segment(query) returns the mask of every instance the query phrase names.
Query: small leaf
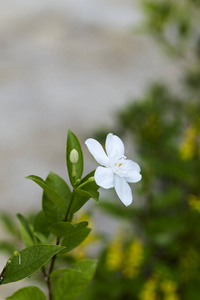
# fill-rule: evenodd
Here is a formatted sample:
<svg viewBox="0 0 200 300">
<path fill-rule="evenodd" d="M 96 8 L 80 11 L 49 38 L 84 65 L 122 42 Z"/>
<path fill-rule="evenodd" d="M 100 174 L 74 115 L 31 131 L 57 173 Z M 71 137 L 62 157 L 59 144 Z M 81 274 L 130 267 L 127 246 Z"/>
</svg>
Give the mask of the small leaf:
<svg viewBox="0 0 200 300">
<path fill-rule="evenodd" d="M 89 198 L 91 198 L 98 202 L 99 195 L 98 191 L 92 190 L 86 190 L 78 189 L 74 189 L 74 193 L 83 197 L 91 199 Z"/>
<path fill-rule="evenodd" d="M 63 246 L 65 246 L 65 249 L 60 252 L 61 254 L 67 252 L 68 252 L 75 248 L 85 240 L 89 234 L 91 230 L 90 228 L 83 227 L 82 221 L 81 223 L 77 224 L 77 226 L 72 230 L 68 234 L 63 240 L 61 244 Z"/>
<path fill-rule="evenodd" d="M 36 242 L 36 239 L 34 237 L 33 232 L 28 222 L 24 216 L 20 214 L 18 214 L 16 215 L 18 219 L 20 222 L 20 226 L 22 238 L 25 245 L 27 247 L 33 246 Z"/>
<path fill-rule="evenodd" d="M 72 194 L 70 189 L 68 185 L 64 180 L 64 179 L 60 177 L 60 176 L 56 174 L 51 171 L 48 175 L 48 176 L 46 180 L 47 185 L 51 187 L 54 191 L 56 191 L 65 202 L 67 207 L 68 207 L 71 201 L 71 198 Z"/>
<path fill-rule="evenodd" d="M 90 198 L 92 198 L 96 201 L 98 202 L 99 196 L 99 194 L 97 190 L 99 189 L 99 187 L 94 180 L 93 182 L 89 182 L 83 186 L 79 190 L 78 188 L 74 189 L 74 197 L 70 212 L 73 213 L 77 212 Z M 94 176 L 94 172 L 96 171 L 93 171 L 90 173 L 82 179 L 79 185 L 80 186 L 87 181 L 88 181 L 88 179 Z"/>
<path fill-rule="evenodd" d="M 43 212 L 48 223 L 48 225 L 63 221 L 64 217 L 64 215 L 58 207 L 50 197 L 44 192 L 43 195 L 42 200 L 42 204 Z"/>
<path fill-rule="evenodd" d="M 59 194 L 46 183 L 43 179 L 39 177 L 34 175 L 31 175 L 26 177 L 26 178 L 32 180 L 40 186 L 44 191 L 47 195 L 54 203 L 60 210 L 63 214 L 64 216 L 67 210 L 67 206 L 66 203 Z"/>
<path fill-rule="evenodd" d="M 34 232 L 34 237 L 36 237 L 39 242 L 43 244 L 48 244 L 48 240 L 45 235 L 44 235 L 40 232 Z"/>
<path fill-rule="evenodd" d="M 53 245 L 35 245 L 24 249 L 19 252 L 20 258 L 21 263 L 19 265 L 19 256 L 13 256 L 9 259 L 10 263 L 6 266 L 2 276 L 1 284 L 6 284 L 12 282 L 18 281 L 25 278 L 29 276 L 35 272 L 39 269 L 53 256 L 60 251 L 64 249 L 64 247 Z"/>
<path fill-rule="evenodd" d="M 34 229 L 36 232 L 40 232 L 47 237 L 49 236 L 49 229 L 48 231 L 49 224 L 47 222 L 43 211 L 41 211 L 37 213 L 34 220 Z"/>
<path fill-rule="evenodd" d="M 51 232 L 57 237 L 62 238 L 60 237 L 65 237 L 76 232 L 81 229 L 87 227 L 88 223 L 89 222 L 81 222 L 77 224 L 72 224 L 68 222 L 59 222 L 54 224 L 49 227 L 49 231 Z"/>
<path fill-rule="evenodd" d="M 77 138 L 74 133 L 72 133 L 69 129 L 68 131 L 67 144 L 66 155 L 66 159 L 68 172 L 70 181 L 73 187 L 74 187 L 77 180 L 77 179 L 81 179 L 83 171 L 83 156 L 81 147 L 79 142 Z M 79 157 L 78 162 L 74 165 L 75 167 L 75 171 L 76 173 L 74 177 L 72 175 L 72 170 L 73 166 L 70 160 L 70 154 L 73 149 L 75 149 L 78 153 Z"/>
<path fill-rule="evenodd" d="M 81 295 L 94 275 L 96 268 L 97 265 L 97 261 L 91 260 L 83 260 L 85 261 L 80 261 L 78 265 L 78 269 L 66 269 L 54 271 L 51 275 L 51 281 L 53 285 L 53 299 L 56 300 L 72 300 L 77 299 L 78 296 Z"/>
<path fill-rule="evenodd" d="M 42 291 L 38 288 L 33 286 L 28 286 L 30 287 L 25 287 L 20 289 L 17 291 L 11 296 L 6 298 L 6 300 L 46 300 L 46 298 Z"/>
</svg>

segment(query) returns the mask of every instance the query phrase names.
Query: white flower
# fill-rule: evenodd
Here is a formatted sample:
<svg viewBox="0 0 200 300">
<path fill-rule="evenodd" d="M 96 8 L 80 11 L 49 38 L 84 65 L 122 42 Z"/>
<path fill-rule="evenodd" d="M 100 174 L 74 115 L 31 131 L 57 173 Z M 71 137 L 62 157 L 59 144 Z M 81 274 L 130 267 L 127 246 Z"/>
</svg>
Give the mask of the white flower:
<svg viewBox="0 0 200 300">
<path fill-rule="evenodd" d="M 140 181 L 142 177 L 140 173 L 140 169 L 139 165 L 131 160 L 127 159 L 124 155 L 124 144 L 118 136 L 109 133 L 107 136 L 105 145 L 106 153 L 100 143 L 94 139 L 90 138 L 85 141 L 86 146 L 87 145 L 88 149 L 98 163 L 102 165 L 97 168 L 94 175 L 94 178 L 97 184 L 105 189 L 114 188 L 118 196 L 123 203 L 127 206 L 132 203 L 132 194 L 131 189 L 128 182 L 133 183 Z"/>
</svg>

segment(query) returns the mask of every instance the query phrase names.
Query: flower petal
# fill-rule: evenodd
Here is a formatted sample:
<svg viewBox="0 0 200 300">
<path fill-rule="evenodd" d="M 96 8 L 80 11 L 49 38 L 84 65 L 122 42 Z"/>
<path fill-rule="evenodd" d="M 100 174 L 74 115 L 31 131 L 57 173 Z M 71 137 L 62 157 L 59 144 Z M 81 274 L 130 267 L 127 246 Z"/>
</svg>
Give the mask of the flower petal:
<svg viewBox="0 0 200 300">
<path fill-rule="evenodd" d="M 111 168 L 107 168 L 99 166 L 96 170 L 94 176 L 94 178 L 97 184 L 98 185 L 106 189 L 108 189 L 114 187 L 114 174 Z"/>
<path fill-rule="evenodd" d="M 110 162 L 110 161 L 103 148 L 99 142 L 94 139 L 90 138 L 86 140 L 85 143 L 88 148 L 88 149 L 98 163 L 105 166 L 109 166 Z"/>
<path fill-rule="evenodd" d="M 115 158 L 116 160 L 122 158 L 124 155 L 124 145 L 120 138 L 118 136 L 114 135 L 111 133 L 110 133 L 107 135 L 106 142 L 105 146 L 108 157 L 111 159 Z"/>
<path fill-rule="evenodd" d="M 133 162 L 135 161 L 129 160 L 128 159 L 124 161 L 122 165 L 123 169 L 126 169 L 127 171 L 127 176 L 124 176 L 125 180 L 128 182 L 135 183 L 141 180 L 142 176 L 140 173 L 140 167 L 137 163 Z"/>
<path fill-rule="evenodd" d="M 124 178 L 119 176 L 116 174 L 115 173 L 114 182 L 114 187 L 117 194 L 120 199 L 124 204 L 126 206 L 130 205 L 132 202 L 132 194 L 130 186 L 128 184 Z"/>
</svg>

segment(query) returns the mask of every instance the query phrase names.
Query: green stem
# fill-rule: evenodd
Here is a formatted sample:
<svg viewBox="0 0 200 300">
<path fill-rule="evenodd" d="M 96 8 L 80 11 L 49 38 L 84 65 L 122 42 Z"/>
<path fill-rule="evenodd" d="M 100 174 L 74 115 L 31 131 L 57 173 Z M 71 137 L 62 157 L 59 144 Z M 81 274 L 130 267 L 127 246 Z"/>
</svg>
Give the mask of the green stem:
<svg viewBox="0 0 200 300">
<path fill-rule="evenodd" d="M 55 263 L 55 261 L 57 256 L 56 254 L 52 257 L 48 273 L 46 272 L 45 268 L 42 268 L 42 271 L 44 276 L 47 283 L 49 298 L 49 300 L 53 300 L 52 289 L 50 281 L 50 276 L 53 270 Z M 66 222 L 68 218 L 72 204 L 72 203 L 74 199 L 74 193 L 72 193 L 72 197 L 68 208 L 64 219 L 64 222 Z M 58 245 L 60 244 L 60 240 L 61 239 L 57 238 L 56 243 L 56 245 Z"/>
<path fill-rule="evenodd" d="M 90 183 L 94 181 L 94 177 L 90 177 L 89 179 L 78 186 L 77 189 L 79 189 L 86 185 L 86 184 Z"/>
</svg>

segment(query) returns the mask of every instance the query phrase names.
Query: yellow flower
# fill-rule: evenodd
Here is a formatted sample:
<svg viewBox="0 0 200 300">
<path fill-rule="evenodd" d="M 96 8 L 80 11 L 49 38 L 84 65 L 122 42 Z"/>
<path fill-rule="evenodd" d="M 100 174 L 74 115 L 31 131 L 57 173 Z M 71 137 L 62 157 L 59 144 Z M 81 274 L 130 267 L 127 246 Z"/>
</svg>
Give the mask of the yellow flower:
<svg viewBox="0 0 200 300">
<path fill-rule="evenodd" d="M 191 160 L 194 156 L 195 153 L 196 139 L 198 132 L 197 128 L 191 125 L 185 130 L 184 134 L 184 138 L 181 144 L 180 149 L 180 157 L 184 160 Z"/>
<path fill-rule="evenodd" d="M 199 212 L 200 214 L 200 200 L 197 196 L 193 195 L 190 195 L 188 201 L 189 204 L 191 208 Z"/>
<path fill-rule="evenodd" d="M 152 277 L 148 279 L 146 283 L 145 283 L 142 291 L 140 295 L 140 300 L 156 300 L 156 292 L 157 284 L 157 280 L 156 276 L 152 276 Z"/>
<path fill-rule="evenodd" d="M 129 278 L 133 278 L 138 274 L 139 270 L 140 267 L 143 260 L 143 248 L 142 243 L 138 240 L 140 239 L 134 239 L 128 246 L 124 254 L 124 256 L 122 270 L 124 277 Z"/>
<path fill-rule="evenodd" d="M 163 291 L 164 295 L 164 296 L 163 300 L 179 300 L 179 298 L 177 294 L 177 286 L 176 282 L 166 279 L 161 282 L 161 290 Z"/>
<path fill-rule="evenodd" d="M 106 261 L 106 263 L 105 261 L 108 270 L 112 271 L 116 271 L 121 270 L 123 258 L 123 241 L 122 234 L 117 234 L 114 239 L 111 243 L 107 250 Z"/>
</svg>

